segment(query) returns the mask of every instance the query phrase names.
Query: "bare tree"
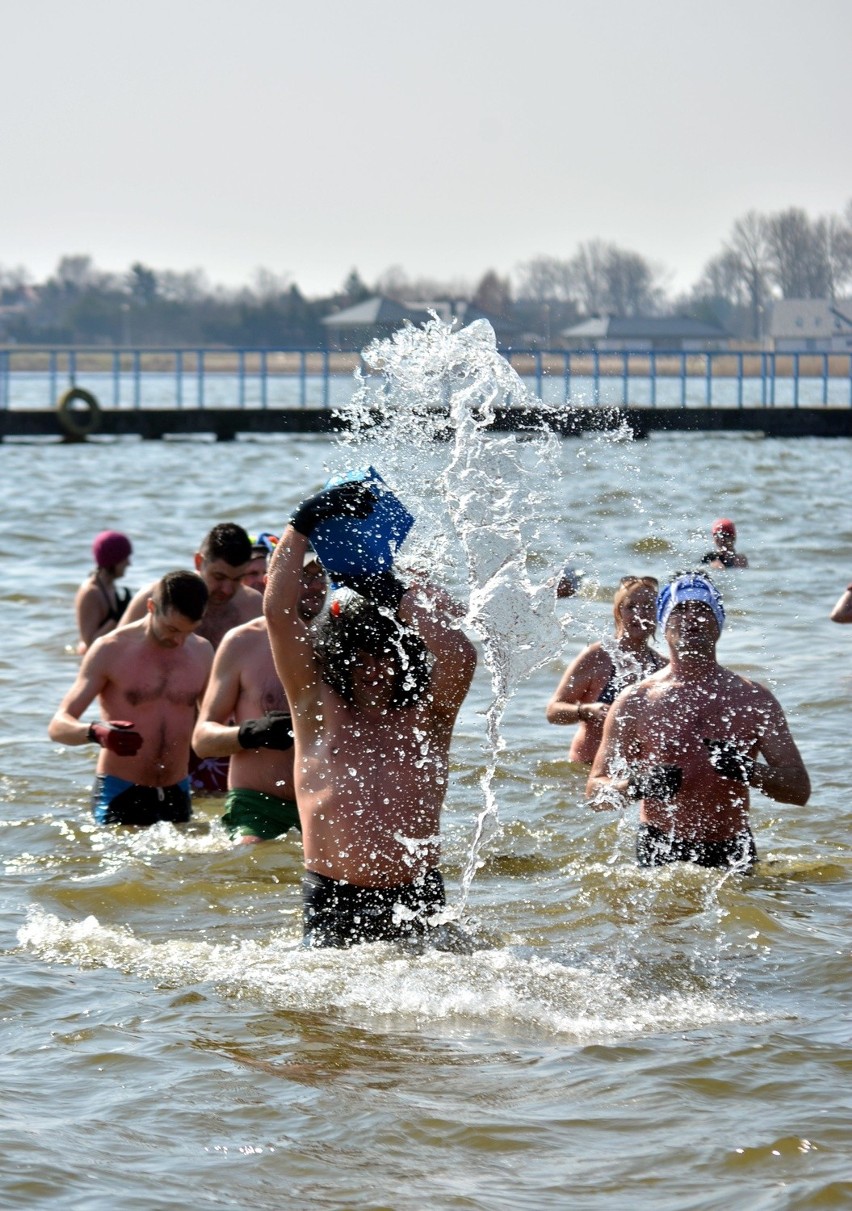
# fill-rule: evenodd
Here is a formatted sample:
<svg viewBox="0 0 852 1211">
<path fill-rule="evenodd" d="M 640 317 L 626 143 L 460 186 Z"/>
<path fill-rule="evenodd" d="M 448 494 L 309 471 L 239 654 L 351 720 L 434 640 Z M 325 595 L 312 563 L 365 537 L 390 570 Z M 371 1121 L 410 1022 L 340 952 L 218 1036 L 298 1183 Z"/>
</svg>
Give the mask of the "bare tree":
<svg viewBox="0 0 852 1211">
<path fill-rule="evenodd" d="M 444 280 L 423 276 L 410 279 L 400 265 L 393 265 L 384 271 L 376 281 L 375 292 L 404 304 L 408 303 L 429 302 L 448 299 L 457 300 L 468 300 L 473 292 L 470 282 L 462 278 Z"/>
<path fill-rule="evenodd" d="M 474 307 L 494 316 L 505 316 L 509 311 L 511 304 L 511 291 L 508 279 L 500 278 L 494 270 L 489 270 L 482 277 L 473 294 L 471 302 Z"/>
<path fill-rule="evenodd" d="M 210 286 L 205 273 L 201 268 L 189 271 L 177 271 L 165 270 L 157 273 L 160 297 L 167 300 L 189 305 L 199 303 L 210 294 Z"/>
<path fill-rule="evenodd" d="M 79 291 L 96 284 L 98 279 L 98 275 L 91 256 L 80 254 L 63 256 L 58 262 L 54 277 L 58 284 L 66 290 Z"/>
<path fill-rule="evenodd" d="M 749 299 L 749 295 L 741 257 L 731 248 L 726 248 L 707 262 L 701 276 L 692 291 L 692 298 L 696 300 L 720 300 L 732 307 L 746 305 Z"/>
<path fill-rule="evenodd" d="M 575 301 L 587 315 L 610 314 L 620 316 L 655 313 L 659 310 L 664 298 L 661 268 L 653 266 L 639 254 L 599 240 L 593 240 L 580 245 L 570 264 Z"/>
<path fill-rule="evenodd" d="M 554 257 L 539 255 L 517 266 L 518 282 L 517 296 L 522 299 L 537 302 L 566 302 L 572 300 L 575 294 L 573 273 L 571 263 Z"/>
<path fill-rule="evenodd" d="M 574 285 L 575 300 L 586 315 L 601 315 L 607 311 L 608 298 L 607 279 L 607 259 L 609 246 L 600 240 L 592 240 L 580 245 L 570 264 Z"/>
<path fill-rule="evenodd" d="M 734 223 L 729 241 L 723 251 L 731 253 L 739 264 L 743 282 L 747 293 L 752 319 L 752 334 L 756 339 L 762 334 L 765 309 L 771 296 L 772 264 L 767 225 L 767 220 L 756 211 L 749 211 L 745 216 Z"/>
<path fill-rule="evenodd" d="M 247 295 L 262 301 L 269 301 L 284 295 L 290 288 L 292 284 L 292 279 L 289 273 L 277 273 L 265 267 L 261 266 L 254 271 L 251 287 Z"/>
<path fill-rule="evenodd" d="M 820 231 L 824 246 L 828 275 L 828 297 L 834 302 L 852 280 L 852 201 L 847 208 L 847 218 L 837 216 L 833 216 L 820 220 Z"/>
<path fill-rule="evenodd" d="M 803 209 L 793 207 L 769 217 L 766 224 L 767 240 L 773 279 L 783 298 L 824 298 L 830 295 L 830 272 L 827 260 L 824 234 L 817 223 L 812 222 Z"/>
<path fill-rule="evenodd" d="M 644 314 L 653 314 L 659 310 L 663 295 L 662 287 L 655 281 L 655 271 L 647 261 L 637 253 L 623 251 L 612 247 L 606 261 L 607 285 L 610 313 L 619 316 L 634 316 Z"/>
</svg>

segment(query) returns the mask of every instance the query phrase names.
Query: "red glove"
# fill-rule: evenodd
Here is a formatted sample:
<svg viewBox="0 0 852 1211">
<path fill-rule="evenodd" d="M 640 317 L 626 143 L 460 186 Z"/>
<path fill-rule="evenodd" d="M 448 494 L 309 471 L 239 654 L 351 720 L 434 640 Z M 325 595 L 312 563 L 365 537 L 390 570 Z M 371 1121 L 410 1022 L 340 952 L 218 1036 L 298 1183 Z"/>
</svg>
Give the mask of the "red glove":
<svg viewBox="0 0 852 1211">
<path fill-rule="evenodd" d="M 90 724 L 88 731 L 89 741 L 94 742 L 120 756 L 133 756 L 138 752 L 143 743 L 143 737 L 135 730 L 135 726 L 132 722 L 120 721 L 106 721 Z"/>
</svg>

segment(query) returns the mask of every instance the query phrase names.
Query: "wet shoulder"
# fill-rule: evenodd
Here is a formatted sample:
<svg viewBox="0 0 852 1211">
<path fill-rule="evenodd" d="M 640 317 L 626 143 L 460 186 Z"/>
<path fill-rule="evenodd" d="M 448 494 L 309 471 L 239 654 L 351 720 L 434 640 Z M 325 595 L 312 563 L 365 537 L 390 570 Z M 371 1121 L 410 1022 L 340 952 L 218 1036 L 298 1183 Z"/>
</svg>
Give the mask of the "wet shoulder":
<svg viewBox="0 0 852 1211">
<path fill-rule="evenodd" d="M 259 618 L 263 616 L 263 595 L 249 586 L 240 585 L 235 598 L 238 611 L 238 625 Z"/>
<path fill-rule="evenodd" d="M 244 650 L 251 648 L 260 643 L 268 643 L 268 633 L 265 618 L 261 615 L 239 623 L 227 630 L 223 638 L 219 650 L 225 649 Z"/>
<path fill-rule="evenodd" d="M 607 650 L 600 641 L 596 641 L 582 650 L 575 658 L 571 666 L 574 672 L 580 671 L 589 672 L 601 672 L 608 675 L 614 667 L 612 658 Z"/>
</svg>

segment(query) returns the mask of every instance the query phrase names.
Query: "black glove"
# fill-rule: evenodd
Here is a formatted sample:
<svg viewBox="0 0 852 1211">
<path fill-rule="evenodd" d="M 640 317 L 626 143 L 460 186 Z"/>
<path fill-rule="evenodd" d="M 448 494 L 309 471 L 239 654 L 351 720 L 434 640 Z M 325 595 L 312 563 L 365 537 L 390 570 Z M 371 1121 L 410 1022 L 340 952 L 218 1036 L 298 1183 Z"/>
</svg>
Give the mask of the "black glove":
<svg viewBox="0 0 852 1211">
<path fill-rule="evenodd" d="M 334 579 L 378 606 L 387 608 L 396 613 L 400 602 L 408 587 L 404 584 L 390 571 L 366 575 L 341 574 Z"/>
<path fill-rule="evenodd" d="M 629 774 L 627 790 L 628 797 L 632 799 L 652 798 L 662 800 L 672 799 L 678 792 L 681 786 L 683 776 L 681 767 L 671 764 L 658 764 L 640 769 L 632 766 Z"/>
<path fill-rule="evenodd" d="M 301 503 L 290 519 L 290 523 L 296 531 L 309 538 L 320 524 L 334 518 L 353 518 L 364 519 L 370 516 L 376 504 L 376 498 L 368 486 L 361 482 L 348 482 L 326 488 Z"/>
<path fill-rule="evenodd" d="M 704 737 L 703 742 L 707 748 L 710 761 L 715 771 L 722 777 L 740 782 L 745 784 L 749 783 L 754 772 L 755 762 L 745 754 L 735 741 L 729 740 L 723 741 Z"/>
<path fill-rule="evenodd" d="M 265 748 L 284 751 L 293 746 L 294 740 L 291 714 L 283 711 L 270 711 L 263 717 L 243 722 L 239 727 L 238 740 L 241 747 L 245 749 Z"/>
</svg>

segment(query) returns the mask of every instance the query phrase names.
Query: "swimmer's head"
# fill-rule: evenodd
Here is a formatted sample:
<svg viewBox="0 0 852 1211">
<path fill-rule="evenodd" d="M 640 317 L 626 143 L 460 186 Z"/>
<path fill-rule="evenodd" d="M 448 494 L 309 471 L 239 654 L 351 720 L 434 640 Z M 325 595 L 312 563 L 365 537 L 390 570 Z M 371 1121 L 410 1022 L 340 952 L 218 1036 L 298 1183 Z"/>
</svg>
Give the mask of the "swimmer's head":
<svg viewBox="0 0 852 1211">
<path fill-rule="evenodd" d="M 95 538 L 92 545 L 92 551 L 97 568 L 112 570 L 129 559 L 132 553 L 132 544 L 125 534 L 112 530 L 100 532 Z"/>
<path fill-rule="evenodd" d="M 613 598 L 613 611 L 616 627 L 616 633 L 620 635 L 629 625 L 636 624 L 649 635 L 655 630 L 655 610 L 658 586 L 656 577 L 628 575 L 622 577 Z"/>
<path fill-rule="evenodd" d="M 708 607 L 714 616 L 721 634 L 725 621 L 725 612 L 721 596 L 709 577 L 700 573 L 685 573 L 678 576 L 662 588 L 657 599 L 657 621 L 664 632 L 672 611 L 677 606 L 687 602 L 698 602 Z"/>
<path fill-rule="evenodd" d="M 251 546 L 251 558 L 241 578 L 243 584 L 262 593 L 264 592 L 268 560 L 278 541 L 278 537 L 269 531 L 263 531 L 255 536 L 249 535 Z"/>
<path fill-rule="evenodd" d="M 258 535 L 250 537 L 253 557 L 263 555 L 268 556 L 272 554 L 279 541 L 279 536 L 269 531 L 261 531 Z"/>
<path fill-rule="evenodd" d="M 727 518 L 719 518 L 712 523 L 711 530 L 711 535 L 715 538 L 725 539 L 731 542 L 736 541 L 736 528 L 734 522 Z"/>
<path fill-rule="evenodd" d="M 408 707 L 419 701 L 428 690 L 430 682 L 430 663 L 428 651 L 420 637 L 387 611 L 355 593 L 348 591 L 334 596 L 327 610 L 316 625 L 315 648 L 325 682 L 348 703 L 354 704 L 356 700 L 355 680 L 360 657 L 365 654 L 380 662 L 388 662 L 392 669 L 392 690 L 386 705 L 390 708 Z"/>
<path fill-rule="evenodd" d="M 234 523 L 221 523 L 213 528 L 203 539 L 199 553 L 204 562 L 222 561 L 234 568 L 248 563 L 252 555 L 252 546 L 247 532 L 240 526 Z"/>
</svg>

